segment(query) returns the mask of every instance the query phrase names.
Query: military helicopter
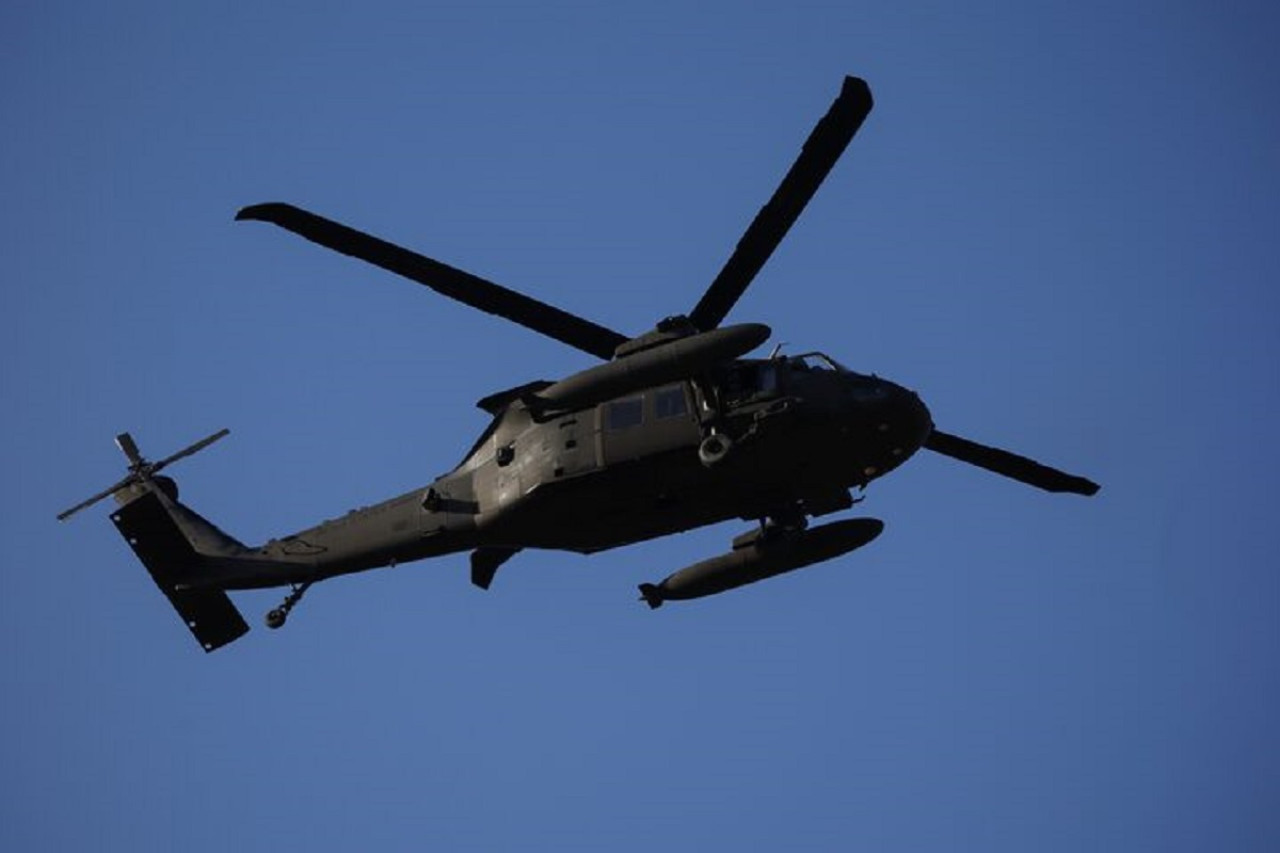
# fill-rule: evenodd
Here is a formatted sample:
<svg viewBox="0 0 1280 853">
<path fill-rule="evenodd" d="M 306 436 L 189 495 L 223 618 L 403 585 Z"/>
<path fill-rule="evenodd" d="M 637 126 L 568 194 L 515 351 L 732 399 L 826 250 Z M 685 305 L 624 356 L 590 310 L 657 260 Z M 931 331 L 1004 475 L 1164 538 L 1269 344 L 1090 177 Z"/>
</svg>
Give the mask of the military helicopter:
<svg viewBox="0 0 1280 853">
<path fill-rule="evenodd" d="M 206 652 L 241 637 L 249 629 L 227 591 L 289 586 L 287 598 L 265 616 L 268 627 L 280 628 L 311 585 L 326 578 L 464 551 L 470 552 L 471 582 L 488 590 L 499 567 L 524 548 L 592 553 L 735 518 L 755 523 L 727 552 L 638 587 L 649 607 L 714 594 L 845 554 L 877 538 L 884 524 L 875 518 L 853 518 L 809 528 L 808 520 L 851 508 L 857 490 L 898 467 L 922 447 L 1047 491 L 1093 495 L 1099 485 L 1019 455 L 940 431 L 917 394 L 886 379 L 854 372 L 821 352 L 745 358 L 772 334 L 761 324 L 720 325 L 815 193 L 873 107 L 866 82 L 849 76 L 774 194 L 751 223 L 727 262 L 690 313 L 666 318 L 634 338 L 287 203 L 267 203 L 242 208 L 235 219 L 263 221 L 413 280 L 462 303 L 515 322 L 604 361 L 559 381 L 536 381 L 486 396 L 477 404 L 492 420 L 456 468 L 424 487 L 256 547 L 244 545 L 179 501 L 176 482 L 159 472 L 227 435 L 224 429 L 156 463 L 144 458 L 128 432 L 115 439 L 130 463 L 124 479 L 57 516 L 61 520 L 111 495 L 118 505 L 110 518 Z"/>
</svg>

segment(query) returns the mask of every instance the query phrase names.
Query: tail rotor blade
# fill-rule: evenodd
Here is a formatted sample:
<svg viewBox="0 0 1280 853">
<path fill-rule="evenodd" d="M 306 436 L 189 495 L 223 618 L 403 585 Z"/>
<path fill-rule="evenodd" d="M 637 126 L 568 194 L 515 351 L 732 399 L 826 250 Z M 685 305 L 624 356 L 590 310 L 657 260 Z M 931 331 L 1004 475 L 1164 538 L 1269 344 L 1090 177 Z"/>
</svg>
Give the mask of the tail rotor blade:
<svg viewBox="0 0 1280 853">
<path fill-rule="evenodd" d="M 761 209 L 740 240 L 727 262 L 689 316 L 694 326 L 703 332 L 716 327 L 742 295 L 802 212 L 860 127 L 873 106 L 872 94 L 865 80 L 846 76 L 841 92 L 805 142 L 801 153 L 767 204 Z"/>
<path fill-rule="evenodd" d="M 1098 484 L 1086 478 L 1064 472 L 1011 452 L 987 446 L 956 436 L 934 430 L 923 445 L 930 450 L 1050 492 L 1071 493 L 1089 496 L 1096 494 L 1100 488 Z"/>
<path fill-rule="evenodd" d="M 139 450 L 134 440 L 127 431 L 116 436 L 115 441 L 118 447 L 124 455 L 128 458 L 131 465 L 136 466 L 142 465 L 145 461 L 141 455 Z"/>
<path fill-rule="evenodd" d="M 230 429 L 224 428 L 217 432 L 164 459 L 152 466 L 151 470 L 152 474 L 172 463 L 195 453 L 205 448 L 229 434 Z"/>
<path fill-rule="evenodd" d="M 73 515 L 93 505 L 134 482 L 136 478 L 130 475 L 110 487 L 95 495 L 58 514 L 57 521 L 64 521 Z"/>
</svg>

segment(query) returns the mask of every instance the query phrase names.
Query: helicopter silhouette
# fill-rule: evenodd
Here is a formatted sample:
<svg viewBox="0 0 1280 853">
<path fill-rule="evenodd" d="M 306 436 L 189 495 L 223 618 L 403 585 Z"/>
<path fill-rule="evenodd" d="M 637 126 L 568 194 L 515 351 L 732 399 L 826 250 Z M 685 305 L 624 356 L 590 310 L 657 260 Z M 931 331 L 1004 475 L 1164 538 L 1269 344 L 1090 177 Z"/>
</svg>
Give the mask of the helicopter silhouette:
<svg viewBox="0 0 1280 853">
<path fill-rule="evenodd" d="M 843 555 L 874 540 L 884 527 L 878 518 L 850 518 L 809 527 L 809 519 L 847 510 L 856 503 L 853 492 L 888 474 L 923 448 L 1051 492 L 1095 495 L 1099 485 L 1019 455 L 938 430 L 917 394 L 884 378 L 855 372 L 821 352 L 746 358 L 772 334 L 763 324 L 720 325 L 809 202 L 873 107 L 866 82 L 849 76 L 772 197 L 752 221 L 722 269 L 688 314 L 669 317 L 638 337 L 623 334 L 515 291 L 292 205 L 275 202 L 243 207 L 235 219 L 268 222 L 331 249 L 374 264 L 479 310 L 505 318 L 596 357 L 603 362 L 558 381 L 539 380 L 488 395 L 477 404 L 492 420 L 455 469 L 420 488 L 255 547 L 242 544 L 180 501 L 176 481 L 159 472 L 227 435 L 224 429 L 156 463 L 144 458 L 128 432 L 116 438 L 130 465 L 125 478 L 57 516 L 63 519 L 111 495 L 118 503 L 110 518 L 203 648 L 211 652 L 249 631 L 227 591 L 289 586 L 287 598 L 265 616 L 268 627 L 279 628 L 313 583 L 335 576 L 468 551 L 472 583 L 488 590 L 500 566 L 525 548 L 593 553 L 731 519 L 755 522 L 727 551 L 638 588 L 649 607 L 711 595 Z"/>
</svg>

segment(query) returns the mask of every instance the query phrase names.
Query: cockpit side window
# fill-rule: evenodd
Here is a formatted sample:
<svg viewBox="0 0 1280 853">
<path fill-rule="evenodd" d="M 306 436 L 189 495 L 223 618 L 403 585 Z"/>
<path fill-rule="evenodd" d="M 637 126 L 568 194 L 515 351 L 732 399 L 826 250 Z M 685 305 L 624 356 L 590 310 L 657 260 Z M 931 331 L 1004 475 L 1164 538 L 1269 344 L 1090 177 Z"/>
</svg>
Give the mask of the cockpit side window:
<svg viewBox="0 0 1280 853">
<path fill-rule="evenodd" d="M 728 405 L 744 404 L 754 400 L 766 399 L 777 395 L 779 388 L 779 380 L 777 366 L 770 362 L 753 362 L 738 362 L 722 375 L 721 390 L 724 402 Z"/>
<path fill-rule="evenodd" d="M 683 385 L 675 385 L 658 389 L 654 393 L 654 416 L 658 419 L 673 418 L 688 414 L 688 409 Z"/>
</svg>

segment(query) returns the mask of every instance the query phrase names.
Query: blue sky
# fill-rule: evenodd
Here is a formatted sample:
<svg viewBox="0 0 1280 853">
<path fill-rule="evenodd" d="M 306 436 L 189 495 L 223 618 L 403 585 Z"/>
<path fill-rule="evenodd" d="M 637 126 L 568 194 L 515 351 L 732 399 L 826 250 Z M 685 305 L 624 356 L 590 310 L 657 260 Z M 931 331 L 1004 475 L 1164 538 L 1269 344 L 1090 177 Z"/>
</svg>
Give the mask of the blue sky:
<svg viewBox="0 0 1280 853">
<path fill-rule="evenodd" d="M 1280 845 L 1275 516 L 1280 171 L 1278 14 L 1263 3 L 799 3 L 781 4 L 263 4 L 235 11 L 172 3 L 51 4 L 0 11 L 0 153 L 5 487 L 0 522 L 0 849 L 886 850 L 1266 850 Z M 724 550 L 738 523 L 596 556 L 521 553 L 486 594 L 469 587 L 463 555 L 318 585 L 281 633 L 261 629 L 210 657 L 199 652 L 99 508 L 60 526 L 53 514 L 121 476 L 112 435 L 127 428 L 155 458 L 226 425 L 233 436 L 175 469 L 186 501 L 241 538 L 257 542 L 423 484 L 452 466 L 486 422 L 472 402 L 491 391 L 588 367 L 581 354 L 268 227 L 231 221 L 240 205 L 276 199 L 303 205 L 630 333 L 694 304 L 849 72 L 870 81 L 878 106 L 803 218 L 729 318 L 767 322 L 792 351 L 815 349 L 918 390 L 943 429 L 1031 455 L 1102 482 L 1099 497 L 1051 496 L 926 453 L 871 488 L 859 511 L 886 520 L 886 533 L 866 550 L 785 578 L 653 614 L 635 600 L 635 585 Z M 279 593 L 236 596 L 255 627 Z"/>
</svg>

